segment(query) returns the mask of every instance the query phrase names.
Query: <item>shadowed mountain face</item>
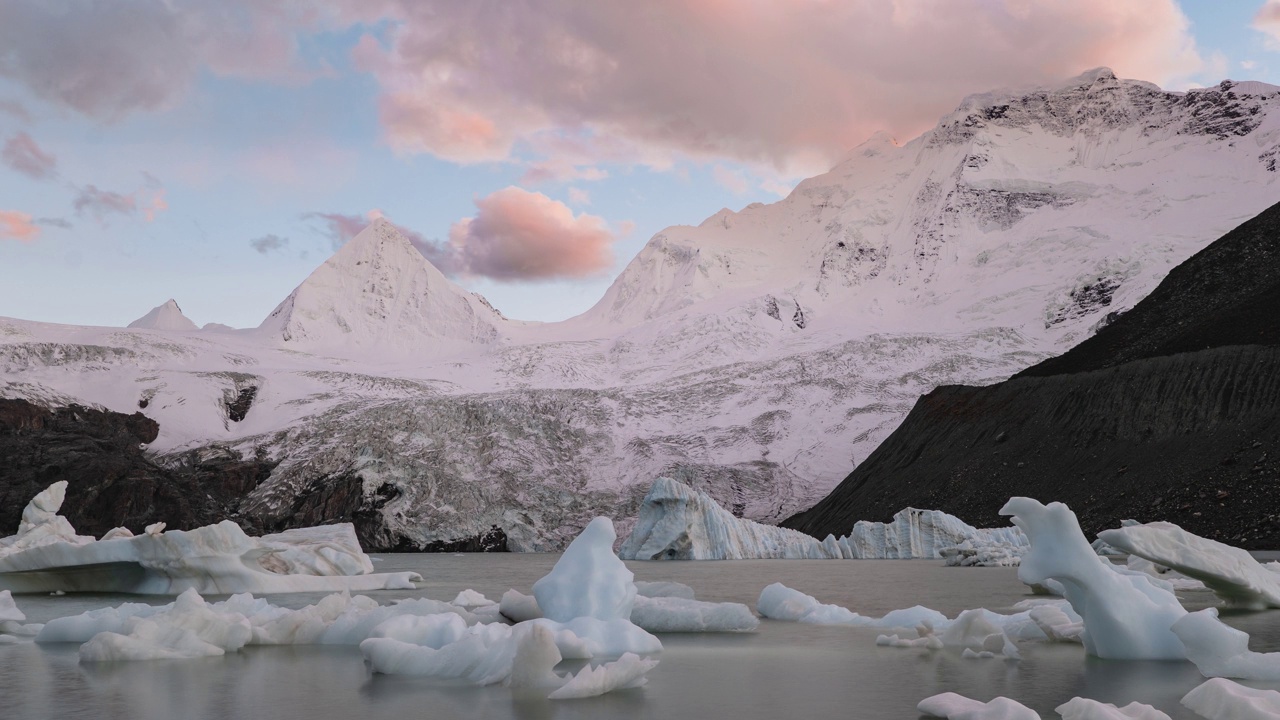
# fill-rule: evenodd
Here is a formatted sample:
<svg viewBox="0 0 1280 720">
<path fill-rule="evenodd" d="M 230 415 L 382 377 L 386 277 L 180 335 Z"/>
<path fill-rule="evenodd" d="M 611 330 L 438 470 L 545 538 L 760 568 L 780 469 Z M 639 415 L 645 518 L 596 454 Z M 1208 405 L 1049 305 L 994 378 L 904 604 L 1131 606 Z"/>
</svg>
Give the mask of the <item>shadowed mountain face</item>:
<svg viewBox="0 0 1280 720">
<path fill-rule="evenodd" d="M 1011 495 L 1066 502 L 1076 511 L 1087 534 L 1118 525 L 1123 518 L 1171 520 L 1198 534 L 1251 548 L 1280 548 L 1280 204 L 1250 220 L 1173 270 L 1149 297 L 1064 355 L 1041 362 L 1008 381 L 987 387 L 944 386 L 922 397 L 899 428 L 822 502 L 781 524 L 818 536 L 847 533 L 857 519 L 884 521 L 905 506 L 940 509 L 981 527 L 1005 523 L 997 511 Z"/>
</svg>

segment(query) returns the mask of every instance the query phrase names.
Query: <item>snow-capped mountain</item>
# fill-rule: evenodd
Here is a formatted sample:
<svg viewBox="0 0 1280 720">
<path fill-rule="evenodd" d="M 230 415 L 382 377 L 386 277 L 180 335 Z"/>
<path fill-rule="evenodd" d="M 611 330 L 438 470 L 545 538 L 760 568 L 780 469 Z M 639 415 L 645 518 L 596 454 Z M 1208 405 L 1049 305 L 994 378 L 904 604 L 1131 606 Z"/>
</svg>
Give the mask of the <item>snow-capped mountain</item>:
<svg viewBox="0 0 1280 720">
<path fill-rule="evenodd" d="M 130 323 L 127 327 L 135 329 L 145 329 L 180 332 L 194 331 L 198 329 L 196 325 L 184 315 L 175 300 L 170 299 L 161 305 L 154 308 L 145 315 Z"/>
<path fill-rule="evenodd" d="M 242 511 L 283 523 L 339 481 L 358 483 L 364 513 L 377 513 L 407 546 L 480 535 L 497 525 L 516 549 L 552 548 L 568 540 L 595 514 L 632 517 L 655 477 L 666 475 L 707 493 L 737 516 L 774 522 L 819 500 L 888 434 L 922 394 L 939 385 L 993 383 L 1077 342 L 1112 313 L 1133 306 L 1175 265 L 1276 200 L 1280 141 L 1280 87 L 1235 82 L 1179 94 L 1097 69 L 1054 87 L 973 95 L 929 131 L 904 145 L 879 134 L 778 203 L 716 213 L 698 227 L 672 227 L 654 236 L 592 310 L 567 322 L 546 324 L 511 322 L 444 277 L 387 223 L 376 222 L 305 280 L 255 331 L 162 334 L 0 320 L 0 393 L 54 403 L 77 399 L 128 412 L 141 407 L 161 424 L 155 450 L 166 452 L 212 445 L 283 460 L 269 479 L 244 500 Z"/>
<path fill-rule="evenodd" d="M 378 218 L 340 249 L 305 280 L 260 324 L 259 331 L 294 347 L 334 351 L 376 348 L 379 352 L 396 351 L 434 354 L 464 346 L 490 344 L 499 339 L 499 328 L 506 320 L 480 296 L 467 292 L 449 280 L 427 260 L 386 219 Z"/>
</svg>

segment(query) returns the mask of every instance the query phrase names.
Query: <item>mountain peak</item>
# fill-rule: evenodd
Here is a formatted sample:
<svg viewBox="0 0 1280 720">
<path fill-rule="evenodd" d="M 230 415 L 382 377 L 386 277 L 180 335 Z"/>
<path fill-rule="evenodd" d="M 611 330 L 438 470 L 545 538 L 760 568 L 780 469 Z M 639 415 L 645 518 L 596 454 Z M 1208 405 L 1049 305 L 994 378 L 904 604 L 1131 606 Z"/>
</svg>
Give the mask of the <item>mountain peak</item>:
<svg viewBox="0 0 1280 720">
<path fill-rule="evenodd" d="M 264 321 L 259 328 L 283 340 L 333 352 L 361 347 L 420 352 L 427 352 L 442 346 L 482 344 L 496 340 L 503 316 L 446 277 L 430 263 L 394 224 L 379 216 L 304 280 Z"/>
<path fill-rule="evenodd" d="M 145 315 L 130 323 L 127 327 L 135 329 L 147 329 L 184 332 L 198 330 L 197 325 L 185 316 L 174 299 L 171 298 L 164 303 L 154 308 Z"/>
</svg>

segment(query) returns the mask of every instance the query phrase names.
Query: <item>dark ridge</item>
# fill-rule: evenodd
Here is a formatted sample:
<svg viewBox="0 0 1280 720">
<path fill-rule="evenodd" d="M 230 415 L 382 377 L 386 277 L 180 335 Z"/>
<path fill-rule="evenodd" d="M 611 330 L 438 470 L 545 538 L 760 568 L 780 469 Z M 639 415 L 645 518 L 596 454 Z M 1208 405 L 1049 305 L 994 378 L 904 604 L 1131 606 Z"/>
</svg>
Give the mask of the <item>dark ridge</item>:
<svg viewBox="0 0 1280 720">
<path fill-rule="evenodd" d="M 233 422 L 240 422 L 246 417 L 253 404 L 258 388 L 255 386 L 249 386 L 240 390 L 236 398 L 227 404 L 227 408 L 228 418 Z"/>
<path fill-rule="evenodd" d="M 922 397 L 899 428 L 826 498 L 781 524 L 819 537 L 847 534 L 857 520 L 886 521 L 906 506 L 944 510 L 980 527 L 1007 524 L 997 511 L 1011 495 L 1066 502 L 1076 511 L 1087 534 L 1118 525 L 1121 519 L 1170 520 L 1204 536 L 1255 549 L 1280 547 L 1280 205 L 1245 223 L 1175 269 L 1151 295 L 1065 355 L 1044 362 L 1007 381 L 988 387 L 944 386 Z"/>
</svg>

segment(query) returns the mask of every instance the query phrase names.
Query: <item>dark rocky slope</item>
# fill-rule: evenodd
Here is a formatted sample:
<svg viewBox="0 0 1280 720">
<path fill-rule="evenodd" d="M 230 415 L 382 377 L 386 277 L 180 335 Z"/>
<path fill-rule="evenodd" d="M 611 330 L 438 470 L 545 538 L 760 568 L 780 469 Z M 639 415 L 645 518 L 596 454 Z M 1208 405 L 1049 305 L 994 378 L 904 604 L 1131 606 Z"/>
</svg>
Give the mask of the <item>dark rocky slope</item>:
<svg viewBox="0 0 1280 720">
<path fill-rule="evenodd" d="M 505 551 L 506 539 L 499 530 L 477 537 L 423 547 L 415 546 L 387 530 L 378 509 L 391 499 L 384 490 L 365 498 L 362 479 L 355 475 L 323 479 L 306 488 L 285 512 L 269 517 L 241 513 L 241 500 L 269 477 L 276 463 L 262 459 L 246 459 L 218 447 L 185 452 L 161 465 L 143 449 L 158 436 L 158 423 L 140 413 L 129 415 L 72 405 L 50 410 L 21 399 L 0 399 L 0 538 L 16 532 L 22 511 L 32 497 L 56 481 L 68 481 L 67 495 L 61 512 L 81 534 L 99 536 L 114 527 L 123 526 L 138 534 L 149 524 L 163 520 L 169 529 L 190 529 L 232 518 L 251 534 L 340 522 L 352 522 L 366 551 Z"/>
<path fill-rule="evenodd" d="M 818 537 L 845 534 L 858 519 L 885 521 L 905 506 L 941 509 L 980 526 L 1006 524 L 997 511 L 1011 495 L 1066 502 L 1076 511 L 1087 534 L 1116 525 L 1124 518 L 1173 521 L 1196 533 L 1251 548 L 1280 548 L 1280 206 L 1275 206 L 1237 228 L 1174 270 L 1145 300 L 1066 354 L 1046 361 L 1005 382 L 983 388 L 947 385 L 921 398 L 899 428 L 820 504 L 781 523 Z"/>
</svg>

